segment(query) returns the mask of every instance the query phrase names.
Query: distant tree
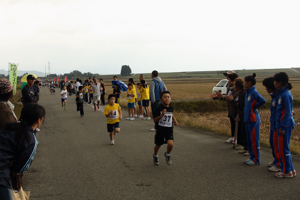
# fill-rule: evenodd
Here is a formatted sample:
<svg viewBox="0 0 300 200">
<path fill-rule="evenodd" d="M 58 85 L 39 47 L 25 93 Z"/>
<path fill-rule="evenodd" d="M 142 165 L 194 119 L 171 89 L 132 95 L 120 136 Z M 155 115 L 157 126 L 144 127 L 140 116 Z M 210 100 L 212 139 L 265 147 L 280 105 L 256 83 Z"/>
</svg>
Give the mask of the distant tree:
<svg viewBox="0 0 300 200">
<path fill-rule="evenodd" d="M 0 74 L 0 77 L 5 77 L 7 75 L 4 74 Z"/>
<path fill-rule="evenodd" d="M 121 75 L 124 76 L 129 76 L 131 73 L 132 72 L 130 66 L 128 65 L 123 65 L 121 69 Z"/>
</svg>

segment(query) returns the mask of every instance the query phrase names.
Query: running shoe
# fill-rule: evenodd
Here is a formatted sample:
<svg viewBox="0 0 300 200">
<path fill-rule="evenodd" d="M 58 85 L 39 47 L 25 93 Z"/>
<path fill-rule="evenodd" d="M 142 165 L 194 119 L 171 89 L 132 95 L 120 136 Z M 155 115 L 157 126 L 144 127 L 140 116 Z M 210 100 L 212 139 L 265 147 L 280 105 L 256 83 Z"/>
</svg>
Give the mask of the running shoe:
<svg viewBox="0 0 300 200">
<path fill-rule="evenodd" d="M 130 120 L 132 121 L 136 119 L 134 117 L 130 117 L 129 121 Z"/>
<path fill-rule="evenodd" d="M 114 139 L 110 140 L 110 144 L 113 145 L 114 145 L 114 140 L 112 140 Z"/>
<path fill-rule="evenodd" d="M 38 128 L 35 129 L 36 132 L 40 132 L 40 129 Z"/>
<path fill-rule="evenodd" d="M 280 172 L 281 170 L 281 168 L 280 168 L 275 165 L 271 166 L 273 167 L 268 168 L 269 171 L 274 172 Z"/>
<path fill-rule="evenodd" d="M 153 155 L 153 159 L 154 165 L 157 165 L 158 167 L 159 163 L 158 157 L 157 157 Z"/>
<path fill-rule="evenodd" d="M 171 156 L 167 156 L 167 152 L 164 153 L 166 154 L 164 154 L 166 159 L 166 163 L 169 165 L 173 164 L 172 163 Z"/>
<path fill-rule="evenodd" d="M 243 150 L 238 152 L 239 154 L 243 154 L 249 152 L 247 150 Z"/>
<path fill-rule="evenodd" d="M 151 117 L 148 117 L 147 120 L 151 120 Z"/>
<path fill-rule="evenodd" d="M 248 159 L 244 161 L 246 163 L 250 161 L 252 159 Z"/>
<path fill-rule="evenodd" d="M 64 106 L 64 110 L 67 110 L 66 106 L 65 108 Z"/>
<path fill-rule="evenodd" d="M 97 111 L 96 107 L 94 107 L 94 111 Z"/>
<path fill-rule="evenodd" d="M 100 109 L 100 105 L 97 105 L 97 108 Z"/>
<path fill-rule="evenodd" d="M 150 129 L 150 131 L 157 131 L 155 130 L 157 129 L 154 128 Z"/>
<path fill-rule="evenodd" d="M 145 116 L 144 120 L 148 120 L 147 116 L 146 118 Z"/>
<path fill-rule="evenodd" d="M 134 116 L 136 119 L 138 117 L 136 113 Z"/>
<path fill-rule="evenodd" d="M 291 171 L 288 173 L 284 174 L 283 172 L 279 172 L 275 173 L 275 177 L 280 178 L 293 178 L 294 176 L 293 177 L 293 172 Z"/>
<path fill-rule="evenodd" d="M 138 118 L 141 118 L 139 119 L 143 118 L 143 115 L 139 115 Z"/>
<path fill-rule="evenodd" d="M 249 156 L 250 155 L 248 151 L 242 155 L 246 156 Z"/>
<path fill-rule="evenodd" d="M 275 163 L 271 162 L 270 163 L 269 162 L 267 166 L 270 167 L 274 166 L 274 164 Z"/>
<path fill-rule="evenodd" d="M 233 138 L 229 138 L 229 139 L 224 142 L 227 143 L 233 143 L 234 141 L 234 139 Z"/>
<path fill-rule="evenodd" d="M 295 168 L 292 172 L 294 177 L 296 176 L 296 171 Z"/>
<path fill-rule="evenodd" d="M 128 117 L 127 116 L 126 120 L 130 120 L 132 118 Z"/>
<path fill-rule="evenodd" d="M 245 163 L 248 164 L 246 165 L 253 166 L 257 164 L 255 163 L 251 160 Z"/>
</svg>

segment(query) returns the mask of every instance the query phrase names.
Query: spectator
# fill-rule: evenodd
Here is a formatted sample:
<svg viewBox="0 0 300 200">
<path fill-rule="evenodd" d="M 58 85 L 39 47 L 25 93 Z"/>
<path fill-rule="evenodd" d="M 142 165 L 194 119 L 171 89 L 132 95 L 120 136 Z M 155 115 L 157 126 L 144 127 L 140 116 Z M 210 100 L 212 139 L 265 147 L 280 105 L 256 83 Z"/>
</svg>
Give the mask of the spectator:
<svg viewBox="0 0 300 200">
<path fill-rule="evenodd" d="M 24 87 L 22 91 L 22 101 L 23 105 L 27 103 L 37 103 L 39 100 L 39 94 L 33 86 L 35 78 L 33 75 L 28 75 L 27 78 L 27 85 L 25 86 Z"/>
<path fill-rule="evenodd" d="M 100 79 L 101 91 L 101 104 L 104 105 L 105 105 L 105 96 L 106 92 L 104 82 L 103 84 L 103 79 Z"/>
<path fill-rule="evenodd" d="M 143 79 L 144 81 L 144 75 L 142 74 L 139 75 L 140 83 Z"/>
<path fill-rule="evenodd" d="M 160 95 L 163 91 L 167 91 L 167 88 L 162 80 L 158 75 L 158 73 L 155 69 L 152 73 L 152 80 L 150 83 L 150 96 L 151 106 L 152 116 L 155 110 L 161 103 L 160 99 Z M 156 129 L 154 128 L 150 129 L 153 131 L 156 131 Z"/>
</svg>

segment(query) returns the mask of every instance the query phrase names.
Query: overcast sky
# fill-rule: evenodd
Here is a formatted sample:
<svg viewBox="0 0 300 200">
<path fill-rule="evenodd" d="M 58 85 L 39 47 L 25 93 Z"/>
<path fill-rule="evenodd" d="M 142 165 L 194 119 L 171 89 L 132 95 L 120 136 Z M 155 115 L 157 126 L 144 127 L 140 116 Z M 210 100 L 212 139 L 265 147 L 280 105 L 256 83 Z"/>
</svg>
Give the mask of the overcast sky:
<svg viewBox="0 0 300 200">
<path fill-rule="evenodd" d="M 240 0 L 195 0 L 191 1 L 187 0 L 178 1 L 174 0 L 154 0 L 150 1 L 136 0 L 114 0 L 110 1 L 86 0 L 0 0 L 0 69 L 7 69 L 8 63 L 19 63 L 19 70 L 35 70 L 44 72 L 49 60 L 52 73 L 60 74 L 75 70 L 103 74 L 119 74 L 122 65 L 129 65 L 134 73 L 148 73 L 155 69 L 161 72 L 184 71 L 197 71 L 239 69 L 300 67 L 300 28 L 299 24 L 300 14 L 300 1 L 255 0 L 250 1 Z"/>
</svg>

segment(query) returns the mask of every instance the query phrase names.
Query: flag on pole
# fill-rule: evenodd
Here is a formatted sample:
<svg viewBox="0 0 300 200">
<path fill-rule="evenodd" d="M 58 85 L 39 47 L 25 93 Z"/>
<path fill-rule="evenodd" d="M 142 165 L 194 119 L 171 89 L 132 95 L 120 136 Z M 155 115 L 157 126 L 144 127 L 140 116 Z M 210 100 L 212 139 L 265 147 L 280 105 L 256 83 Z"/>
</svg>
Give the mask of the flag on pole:
<svg viewBox="0 0 300 200">
<path fill-rule="evenodd" d="M 69 77 L 65 76 L 64 80 L 65 84 L 67 82 L 67 78 Z"/>
<path fill-rule="evenodd" d="M 10 65 L 9 80 L 14 88 L 13 93 L 15 95 L 16 95 L 17 85 L 17 71 L 18 65 L 11 63 L 9 63 Z"/>
<path fill-rule="evenodd" d="M 58 77 L 57 80 L 58 83 L 60 81 L 60 77 Z"/>
<path fill-rule="evenodd" d="M 53 82 L 55 83 L 56 82 L 56 78 L 53 78 Z"/>
</svg>

